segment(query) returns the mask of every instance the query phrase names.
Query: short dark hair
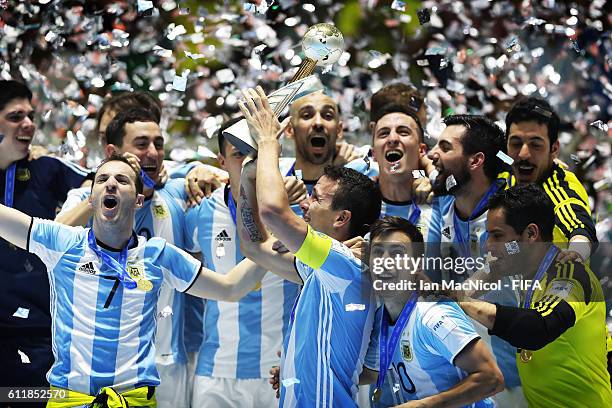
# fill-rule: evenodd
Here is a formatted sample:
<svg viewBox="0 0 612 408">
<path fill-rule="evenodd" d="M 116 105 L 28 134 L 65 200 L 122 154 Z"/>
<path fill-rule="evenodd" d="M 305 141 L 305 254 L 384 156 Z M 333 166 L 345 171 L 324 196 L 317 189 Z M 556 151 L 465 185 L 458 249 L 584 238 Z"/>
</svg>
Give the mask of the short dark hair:
<svg viewBox="0 0 612 408">
<path fill-rule="evenodd" d="M 547 126 L 549 142 L 552 150 L 552 145 L 558 140 L 558 136 L 560 124 L 560 120 L 557 114 L 546 100 L 535 97 L 526 97 L 519 100 L 513 104 L 505 118 L 506 128 L 506 137 L 508 137 L 511 125 L 515 123 L 530 121 L 535 121 L 536 123 L 543 124 Z"/>
<path fill-rule="evenodd" d="M 517 234 L 521 234 L 529 224 L 535 224 L 538 226 L 543 239 L 547 242 L 551 242 L 553 238 L 553 231 L 555 223 L 554 205 L 544 190 L 538 185 L 531 183 L 532 184 L 517 185 L 506 190 L 500 190 L 489 199 L 488 206 L 488 210 L 503 208 L 505 216 L 505 222 L 512 227 Z"/>
<path fill-rule="evenodd" d="M 419 111 L 424 102 L 424 97 L 413 85 L 399 82 L 396 83 L 388 84 L 372 95 L 370 107 L 370 121 L 375 122 L 382 116 L 379 111 L 383 107 L 389 103 L 393 103 L 401 105 L 411 110 L 415 113 Z"/>
<path fill-rule="evenodd" d="M 104 165 L 110 162 L 114 161 L 118 161 L 122 162 L 126 164 L 132 168 L 136 176 L 135 181 L 136 192 L 139 194 L 142 194 L 144 189 L 143 183 L 139 173 L 136 172 L 130 163 L 125 157 L 121 155 L 114 154 L 109 157 L 103 160 L 97 168 L 94 175 L 94 181 L 100 168 Z M 93 190 L 93 183 L 92 188 Z"/>
<path fill-rule="evenodd" d="M 142 122 L 150 122 L 159 123 L 151 112 L 151 111 L 140 108 L 132 109 L 118 113 L 108 126 L 106 130 L 106 138 L 108 144 L 113 144 L 119 147 L 123 146 L 123 139 L 125 135 L 125 126 L 127 123 Z"/>
<path fill-rule="evenodd" d="M 223 132 L 228 128 L 243 119 L 243 117 L 241 116 L 236 118 L 230 119 L 223 123 L 220 127 L 215 133 L 217 138 L 219 152 L 221 155 L 225 156 L 224 149 L 224 147 L 226 140 L 225 136 L 223 136 Z"/>
<path fill-rule="evenodd" d="M 158 124 L 161 120 L 162 108 L 161 102 L 154 96 L 146 92 L 139 91 L 137 92 L 124 92 L 114 96 L 104 102 L 97 114 L 96 121 L 96 135 L 99 131 L 100 121 L 106 112 L 114 112 L 118 113 L 132 109 L 139 108 L 149 110 Z"/>
<path fill-rule="evenodd" d="M 412 118 L 416 123 L 419 130 L 419 141 L 423 143 L 424 137 L 424 131 L 421 123 L 419 119 L 414 110 L 409 107 L 405 105 L 394 102 L 391 102 L 378 109 L 376 115 L 372 115 L 372 120 L 376 123 L 383 117 L 388 114 L 395 113 L 401 113 L 406 115 Z"/>
<path fill-rule="evenodd" d="M 10 102 L 15 99 L 28 99 L 28 102 L 32 100 L 33 95 L 29 88 L 24 84 L 20 82 L 13 80 L 0 80 L 0 110 L 4 109 L 6 105 Z"/>
<path fill-rule="evenodd" d="M 403 218 L 396 216 L 387 216 L 374 222 L 370 228 L 370 241 L 373 241 L 376 237 L 385 236 L 394 232 L 399 232 L 407 235 L 413 243 L 423 243 L 424 239 L 422 234 L 414 224 Z"/>
<path fill-rule="evenodd" d="M 347 210 L 351 212 L 351 216 L 349 232 L 351 237 L 362 236 L 368 232 L 371 224 L 379 218 L 381 207 L 381 194 L 376 184 L 369 178 L 353 169 L 342 167 L 326 166 L 323 175 L 333 181 L 338 182 L 338 187 L 332 199 L 331 208 L 334 210 Z"/>
<path fill-rule="evenodd" d="M 475 154 L 479 152 L 483 153 L 485 157 L 483 170 L 488 179 L 492 180 L 496 179 L 498 174 L 506 170 L 508 166 L 500 159 L 496 156 L 499 151 L 506 153 L 507 149 L 504 134 L 500 127 L 484 116 L 462 114 L 460 115 L 451 115 L 444 118 L 444 122 L 447 126 L 458 125 L 466 127 L 467 129 L 461 138 L 461 142 L 463 149 L 465 155 Z"/>
</svg>

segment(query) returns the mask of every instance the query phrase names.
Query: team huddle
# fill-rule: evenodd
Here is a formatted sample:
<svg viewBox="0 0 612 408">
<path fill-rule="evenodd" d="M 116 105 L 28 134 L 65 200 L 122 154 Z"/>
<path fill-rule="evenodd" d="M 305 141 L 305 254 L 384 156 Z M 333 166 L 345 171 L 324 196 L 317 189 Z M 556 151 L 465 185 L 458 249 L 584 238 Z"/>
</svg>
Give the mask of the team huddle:
<svg viewBox="0 0 612 408">
<path fill-rule="evenodd" d="M 257 155 L 245 155 L 225 138 L 223 131 L 240 119 L 227 120 L 216 133 L 219 169 L 196 162 L 176 165 L 164 161 L 164 137 L 160 128 L 161 104 L 151 95 L 132 91 L 107 99 L 98 115 L 97 130 L 106 158 L 91 172 L 55 157 L 31 158 L 29 150 L 34 132 L 32 94 L 24 84 L 0 80 L 0 213 L 2 296 L 2 385 L 50 387 L 67 393 L 46 403 L 50 407 L 415 407 L 612 407 L 609 360 L 612 344 L 606 325 L 606 305 L 599 278 L 589 267 L 589 257 L 599 246 L 587 194 L 577 177 L 559 160 L 559 118 L 547 101 L 531 97 L 518 100 L 506 114 L 506 132 L 482 115 L 449 115 L 441 134 L 426 136 L 424 99 L 414 87 L 399 83 L 387 85 L 373 95 L 370 107 L 371 146 L 356 147 L 344 142 L 338 104 L 325 93 L 313 93 L 291 103 L 289 117 L 280 124 L 261 87 L 245 90 L 239 107 L 258 146 Z M 486 267 L 383 268 L 382 272 L 372 267 L 378 260 L 396 257 L 462 259 L 487 256 Z M 510 280 L 518 276 L 533 284 L 486 293 L 461 290 L 429 293 L 422 283 Z M 280 136 L 293 140 L 296 157 L 282 157 Z M 419 283 L 407 289 L 392 290 L 396 282 Z"/>
</svg>

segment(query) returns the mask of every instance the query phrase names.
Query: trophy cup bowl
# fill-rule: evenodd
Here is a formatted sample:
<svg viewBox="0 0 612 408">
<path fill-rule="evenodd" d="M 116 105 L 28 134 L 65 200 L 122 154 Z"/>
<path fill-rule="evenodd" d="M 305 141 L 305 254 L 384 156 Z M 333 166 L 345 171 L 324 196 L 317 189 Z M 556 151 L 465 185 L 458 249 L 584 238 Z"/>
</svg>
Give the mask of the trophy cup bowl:
<svg viewBox="0 0 612 408">
<path fill-rule="evenodd" d="M 323 86 L 318 78 L 312 74 L 317 66 L 323 66 L 335 63 L 342 56 L 344 42 L 343 37 L 339 30 L 331 24 L 321 23 L 313 26 L 308 29 L 302 41 L 302 48 L 306 57 L 289 83 L 268 96 L 270 105 L 277 116 L 293 101 L 312 93 L 323 90 Z M 223 131 L 223 136 L 244 155 L 257 153 L 257 143 L 250 134 L 247 122 L 243 119 Z"/>
</svg>

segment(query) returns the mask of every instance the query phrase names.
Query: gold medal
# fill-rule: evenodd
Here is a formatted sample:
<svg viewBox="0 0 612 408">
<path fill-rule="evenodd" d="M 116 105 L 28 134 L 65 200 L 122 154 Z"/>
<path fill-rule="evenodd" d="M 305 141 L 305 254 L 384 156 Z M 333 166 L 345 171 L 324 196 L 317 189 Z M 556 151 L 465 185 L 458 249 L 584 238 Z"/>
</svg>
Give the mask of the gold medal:
<svg viewBox="0 0 612 408">
<path fill-rule="evenodd" d="M 141 290 L 145 291 L 146 292 L 150 291 L 153 289 L 153 285 L 151 281 L 144 279 L 142 279 L 137 282 L 137 287 Z"/>
<path fill-rule="evenodd" d="M 522 349 L 520 353 L 520 358 L 523 363 L 527 363 L 532 360 L 533 352 L 528 350 Z"/>
<path fill-rule="evenodd" d="M 383 391 L 379 388 L 375 388 L 374 393 L 373 391 L 372 401 L 375 403 L 377 403 L 380 399 L 382 392 Z"/>
</svg>

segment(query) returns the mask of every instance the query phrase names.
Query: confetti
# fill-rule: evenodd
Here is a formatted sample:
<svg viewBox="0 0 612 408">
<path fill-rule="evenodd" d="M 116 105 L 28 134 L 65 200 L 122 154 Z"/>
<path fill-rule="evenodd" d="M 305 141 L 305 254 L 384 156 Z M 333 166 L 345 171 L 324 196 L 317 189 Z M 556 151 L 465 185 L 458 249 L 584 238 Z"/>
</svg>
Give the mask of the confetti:
<svg viewBox="0 0 612 408">
<path fill-rule="evenodd" d="M 430 15 L 430 11 L 431 10 L 423 8 L 425 9 L 418 9 L 417 11 L 417 15 L 420 25 L 424 25 L 430 21 L 431 13 Z"/>
<path fill-rule="evenodd" d="M 451 175 L 447 177 L 445 184 L 446 186 L 446 190 L 449 191 L 455 186 L 457 185 L 457 183 L 453 175 L 451 173 Z"/>
<path fill-rule="evenodd" d="M 429 175 L 429 179 L 432 185 L 436 182 L 435 181 L 439 174 L 439 171 L 436 169 L 434 169 Z"/>
<path fill-rule="evenodd" d="M 505 245 L 506 250 L 509 255 L 514 255 L 520 253 L 519 245 L 517 241 L 513 240 L 515 241 L 506 242 Z"/>
<path fill-rule="evenodd" d="M 24 364 L 30 364 L 31 362 L 29 358 L 25 353 L 18 349 L 17 351 L 21 359 L 21 362 Z"/>
<path fill-rule="evenodd" d="M 607 124 L 600 120 L 598 120 L 589 124 L 592 126 L 602 131 L 607 132 L 609 128 Z"/>
<path fill-rule="evenodd" d="M 286 378 L 288 379 L 284 379 L 281 381 L 284 387 L 289 387 L 300 383 L 300 380 L 296 378 Z"/>
<path fill-rule="evenodd" d="M 365 304 L 357 304 L 351 303 L 345 305 L 345 310 L 346 312 L 359 311 L 364 311 L 365 309 Z"/>
<path fill-rule="evenodd" d="M 501 150 L 497 152 L 496 156 L 505 163 L 509 165 L 512 165 L 514 162 L 514 160 L 509 156 Z"/>
<path fill-rule="evenodd" d="M 186 90 L 187 81 L 189 72 L 188 70 L 184 72 L 182 76 L 180 76 L 176 75 L 173 80 L 172 87 L 172 89 L 183 92 Z"/>
<path fill-rule="evenodd" d="M 302 170 L 300 169 L 296 169 L 295 168 L 294 173 L 297 179 L 302 180 Z"/>
<path fill-rule="evenodd" d="M 404 12 L 406 8 L 404 7 L 406 6 L 405 2 L 397 0 L 394 0 L 391 5 L 391 8 L 398 11 Z"/>
<path fill-rule="evenodd" d="M 154 6 L 152 1 L 140 0 L 138 0 L 137 3 L 138 13 L 141 14 L 147 11 L 152 10 Z"/>
<path fill-rule="evenodd" d="M 413 177 L 414 179 L 425 178 L 427 177 L 424 170 L 414 170 L 412 171 Z"/>
<path fill-rule="evenodd" d="M 534 111 L 543 116 L 547 118 L 551 118 L 553 113 L 546 109 L 536 105 L 534 109 Z"/>
<path fill-rule="evenodd" d="M 395 173 L 399 170 L 400 166 L 399 160 L 398 162 L 393 163 L 390 167 L 390 169 L 389 169 L 391 173 Z"/>
<path fill-rule="evenodd" d="M 29 309 L 27 308 L 18 307 L 18 308 L 14 314 L 13 313 L 13 317 L 19 317 L 17 318 L 27 319 L 29 316 Z"/>
</svg>

